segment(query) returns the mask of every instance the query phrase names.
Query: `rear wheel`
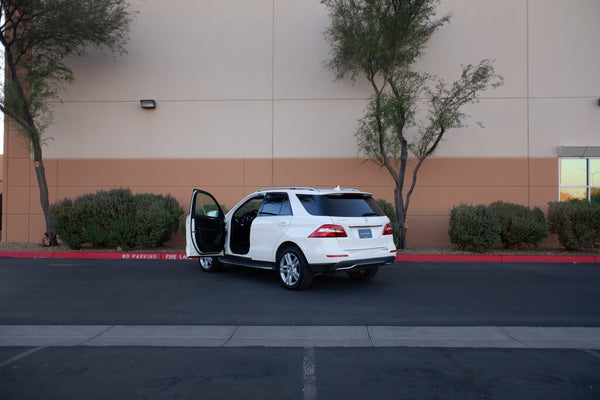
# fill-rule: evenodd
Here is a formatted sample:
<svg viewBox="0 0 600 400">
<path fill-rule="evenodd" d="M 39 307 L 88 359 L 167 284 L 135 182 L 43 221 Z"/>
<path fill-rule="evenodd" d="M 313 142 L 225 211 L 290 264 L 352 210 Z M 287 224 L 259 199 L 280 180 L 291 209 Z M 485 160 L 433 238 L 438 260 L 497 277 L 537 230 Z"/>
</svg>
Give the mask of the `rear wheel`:
<svg viewBox="0 0 600 400">
<path fill-rule="evenodd" d="M 199 257 L 199 264 L 201 269 L 206 272 L 215 272 L 221 270 L 222 266 L 221 262 L 219 261 L 217 257 Z"/>
<path fill-rule="evenodd" d="M 306 289 L 311 285 L 313 278 L 313 274 L 308 265 L 301 251 L 294 247 L 287 247 L 280 252 L 277 259 L 278 270 L 282 284 L 288 289 L 295 290 Z"/>
<path fill-rule="evenodd" d="M 366 281 L 372 279 L 377 275 L 379 269 L 379 266 L 374 267 L 370 268 L 349 271 L 347 273 L 352 280 L 359 280 Z"/>
</svg>

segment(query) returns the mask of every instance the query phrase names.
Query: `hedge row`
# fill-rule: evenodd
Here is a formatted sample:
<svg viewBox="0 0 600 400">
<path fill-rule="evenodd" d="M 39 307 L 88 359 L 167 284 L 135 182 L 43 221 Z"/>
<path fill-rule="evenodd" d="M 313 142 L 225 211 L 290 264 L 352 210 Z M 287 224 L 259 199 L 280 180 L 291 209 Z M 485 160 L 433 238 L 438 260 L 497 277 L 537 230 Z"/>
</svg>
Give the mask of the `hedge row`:
<svg viewBox="0 0 600 400">
<path fill-rule="evenodd" d="M 469 205 L 463 204 L 451 209 L 449 233 L 451 242 L 457 245 L 459 249 L 464 250 L 469 249 L 478 252 L 485 252 L 501 243 L 506 248 L 512 248 L 531 245 L 537 248 L 542 240 L 549 235 L 544 213 L 538 208 L 530 209 L 521 205 L 499 201 L 488 205 Z"/>
<path fill-rule="evenodd" d="M 506 202 L 498 201 L 493 203 L 488 207 L 499 223 L 501 227 L 500 236 L 500 241 L 504 247 L 508 249 L 531 245 L 538 248 L 540 242 L 549 235 L 546 220 L 543 211 L 539 208 L 530 209 L 522 205 Z"/>
<path fill-rule="evenodd" d="M 118 246 L 125 250 L 131 249 L 138 243 L 147 247 L 157 247 L 170 239 L 172 233 L 176 231 L 178 222 L 184 211 L 177 201 L 170 195 L 165 196 L 153 194 L 132 194 L 129 189 L 115 189 L 107 191 L 102 190 L 94 194 L 86 194 L 74 199 L 65 199 L 51 205 L 51 212 L 56 231 L 62 241 L 72 249 L 79 249 L 85 242 L 98 246 Z"/>
<path fill-rule="evenodd" d="M 572 200 L 568 202 L 553 202 L 549 203 L 548 217 L 550 232 L 558 235 L 559 243 L 569 251 L 600 249 L 600 204 L 596 202 L 590 202 L 583 200 Z"/>
<path fill-rule="evenodd" d="M 530 244 L 537 248 L 540 242 L 551 233 L 557 235 L 561 246 L 570 251 L 591 250 L 600 250 L 600 203 L 581 200 L 572 200 L 567 202 L 553 202 L 549 203 L 547 224 L 544 214 L 539 208 L 529 209 L 525 206 L 502 202 L 495 202 L 488 206 L 481 205 L 473 206 L 464 204 L 453 208 L 450 215 L 450 224 L 449 233 L 451 242 L 463 250 L 469 249 L 481 252 L 487 251 L 500 243 L 506 248 L 512 248 Z"/>
</svg>

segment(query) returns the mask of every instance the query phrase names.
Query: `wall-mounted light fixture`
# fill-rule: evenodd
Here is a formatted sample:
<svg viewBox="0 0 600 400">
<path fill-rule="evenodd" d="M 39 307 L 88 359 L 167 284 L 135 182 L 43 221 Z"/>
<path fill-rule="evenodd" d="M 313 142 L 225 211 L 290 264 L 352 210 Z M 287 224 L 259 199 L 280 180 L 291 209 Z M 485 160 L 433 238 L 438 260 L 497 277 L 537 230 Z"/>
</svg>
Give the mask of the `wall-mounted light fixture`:
<svg viewBox="0 0 600 400">
<path fill-rule="evenodd" d="M 153 99 L 144 99 L 140 100 L 140 105 L 142 109 L 155 109 L 156 107 L 156 101 Z"/>
</svg>

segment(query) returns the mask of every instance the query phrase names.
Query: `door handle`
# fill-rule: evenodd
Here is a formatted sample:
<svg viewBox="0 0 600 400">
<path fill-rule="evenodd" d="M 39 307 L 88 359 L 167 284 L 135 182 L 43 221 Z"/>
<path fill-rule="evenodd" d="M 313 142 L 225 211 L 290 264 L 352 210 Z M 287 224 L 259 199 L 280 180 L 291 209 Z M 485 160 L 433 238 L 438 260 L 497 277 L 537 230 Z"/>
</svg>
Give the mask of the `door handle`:
<svg viewBox="0 0 600 400">
<path fill-rule="evenodd" d="M 279 222 L 278 224 L 277 222 L 277 226 L 282 226 L 280 227 L 286 226 L 286 222 Z"/>
</svg>

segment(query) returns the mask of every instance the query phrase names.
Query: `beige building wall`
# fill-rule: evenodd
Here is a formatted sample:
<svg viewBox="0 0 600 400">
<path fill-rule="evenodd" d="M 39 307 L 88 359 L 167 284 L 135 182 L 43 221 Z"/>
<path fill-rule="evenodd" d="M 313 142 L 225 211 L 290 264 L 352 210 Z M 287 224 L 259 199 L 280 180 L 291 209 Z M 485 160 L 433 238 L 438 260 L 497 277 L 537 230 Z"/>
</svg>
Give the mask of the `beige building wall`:
<svg viewBox="0 0 600 400">
<path fill-rule="evenodd" d="M 44 149 L 51 201 L 105 188 L 127 186 L 133 190 L 172 194 L 187 208 L 192 187 L 212 190 L 219 200 L 231 207 L 242 195 L 264 186 L 291 185 L 358 187 L 391 201 L 394 186 L 386 172 L 358 158 L 353 131 L 366 103 L 368 88 L 362 79 L 335 81 L 333 74 L 322 67 L 330 49 L 321 34 L 330 20 L 319 0 L 181 0 L 175 3 L 156 0 L 136 0 L 131 3 L 140 11 L 134 25 L 126 56 L 116 57 L 94 49 L 88 58 L 71 60 L 77 81 L 63 92 L 63 102 L 55 105 L 55 122 L 46 133 L 52 139 Z M 467 128 L 450 132 L 435 157 L 424 164 L 409 210 L 409 244 L 447 243 L 448 214 L 453 205 L 504 200 L 545 208 L 548 201 L 558 200 L 558 146 L 600 146 L 600 69 L 600 57 L 595 40 L 600 36 L 600 3 L 596 0 L 442 0 L 439 14 L 452 13 L 451 21 L 435 34 L 419 67 L 451 81 L 457 78 L 461 65 L 491 58 L 507 83 L 499 89 L 482 94 L 481 101 L 467 108 Z M 27 150 L 8 134 L 5 139 L 3 241 L 39 241 L 44 230 L 35 176 Z M 156 110 L 141 110 L 138 100 L 149 98 L 157 100 Z"/>
</svg>

